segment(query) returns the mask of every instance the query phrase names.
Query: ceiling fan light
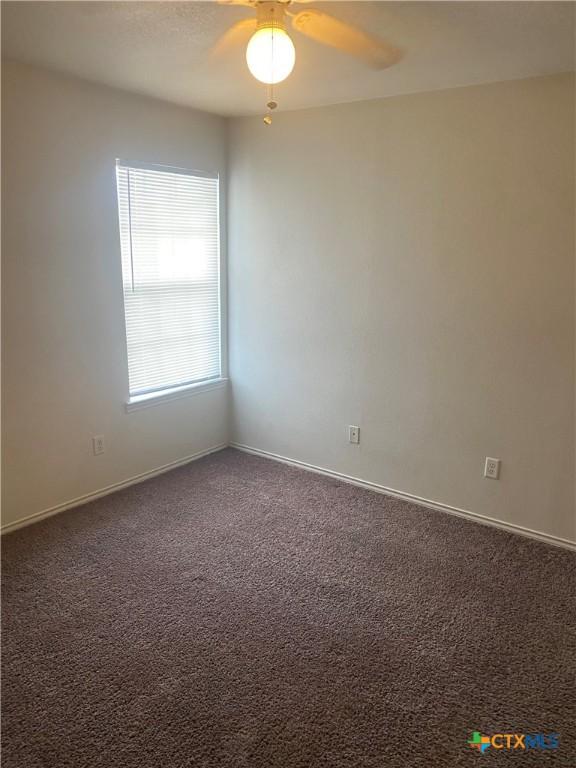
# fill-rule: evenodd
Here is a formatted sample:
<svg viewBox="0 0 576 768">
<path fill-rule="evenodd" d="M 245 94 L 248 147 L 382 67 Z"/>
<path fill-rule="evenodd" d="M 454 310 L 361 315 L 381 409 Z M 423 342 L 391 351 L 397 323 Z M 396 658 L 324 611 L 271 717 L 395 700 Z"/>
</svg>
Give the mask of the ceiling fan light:
<svg viewBox="0 0 576 768">
<path fill-rule="evenodd" d="M 276 26 L 267 26 L 258 29 L 251 37 L 246 50 L 246 61 L 251 74 L 259 81 L 268 84 L 275 84 L 283 81 L 289 76 L 293 69 L 295 61 L 295 49 L 291 39 L 283 28 Z"/>
</svg>

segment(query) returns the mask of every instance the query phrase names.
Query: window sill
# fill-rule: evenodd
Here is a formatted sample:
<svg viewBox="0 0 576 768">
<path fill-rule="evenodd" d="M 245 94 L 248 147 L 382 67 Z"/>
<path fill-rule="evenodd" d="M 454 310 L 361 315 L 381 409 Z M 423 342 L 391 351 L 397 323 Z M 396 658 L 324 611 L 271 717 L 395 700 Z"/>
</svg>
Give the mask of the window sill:
<svg viewBox="0 0 576 768">
<path fill-rule="evenodd" d="M 227 384 L 228 380 L 226 377 L 184 386 L 172 388 L 147 394 L 138 395 L 130 398 L 125 405 L 126 412 L 131 412 L 137 410 L 154 406 L 171 401 L 199 394 L 215 389 L 224 388 Z"/>
</svg>

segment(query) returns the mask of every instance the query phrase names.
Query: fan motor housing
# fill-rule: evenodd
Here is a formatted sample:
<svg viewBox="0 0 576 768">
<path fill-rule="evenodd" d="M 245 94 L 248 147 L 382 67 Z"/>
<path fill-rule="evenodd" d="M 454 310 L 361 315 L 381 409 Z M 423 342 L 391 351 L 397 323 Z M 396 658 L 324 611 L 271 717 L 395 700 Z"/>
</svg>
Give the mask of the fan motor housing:
<svg viewBox="0 0 576 768">
<path fill-rule="evenodd" d="M 257 4 L 257 29 L 268 27 L 278 27 L 285 30 L 285 6 L 289 3 L 276 0 L 270 1 L 266 0 Z"/>
</svg>

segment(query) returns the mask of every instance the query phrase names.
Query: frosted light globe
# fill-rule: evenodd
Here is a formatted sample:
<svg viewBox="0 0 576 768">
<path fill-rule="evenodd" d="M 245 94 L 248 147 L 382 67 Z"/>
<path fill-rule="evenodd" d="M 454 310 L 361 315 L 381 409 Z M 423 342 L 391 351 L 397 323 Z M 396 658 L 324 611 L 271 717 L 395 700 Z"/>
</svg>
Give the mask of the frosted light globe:
<svg viewBox="0 0 576 768">
<path fill-rule="evenodd" d="M 246 52 L 246 61 L 251 74 L 259 81 L 268 84 L 276 84 L 286 79 L 292 71 L 295 63 L 295 50 L 292 40 L 282 28 L 270 26 L 258 29 L 252 36 L 248 44 Z"/>
</svg>

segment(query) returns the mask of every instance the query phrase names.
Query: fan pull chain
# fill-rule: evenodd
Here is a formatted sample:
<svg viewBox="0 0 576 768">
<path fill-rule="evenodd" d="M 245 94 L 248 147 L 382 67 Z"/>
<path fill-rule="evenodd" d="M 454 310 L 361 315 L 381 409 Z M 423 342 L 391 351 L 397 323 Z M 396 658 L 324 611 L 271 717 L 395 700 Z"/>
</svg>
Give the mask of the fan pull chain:
<svg viewBox="0 0 576 768">
<path fill-rule="evenodd" d="M 274 85 L 270 84 L 268 90 L 268 99 L 267 106 L 268 110 L 263 120 L 266 125 L 272 125 L 272 111 L 278 107 L 277 103 L 274 98 L 273 86 Z"/>
</svg>

